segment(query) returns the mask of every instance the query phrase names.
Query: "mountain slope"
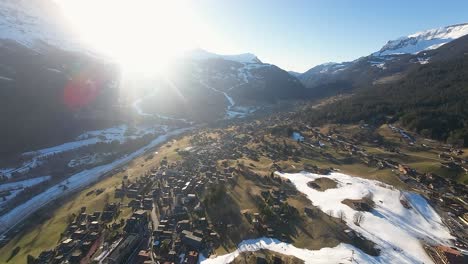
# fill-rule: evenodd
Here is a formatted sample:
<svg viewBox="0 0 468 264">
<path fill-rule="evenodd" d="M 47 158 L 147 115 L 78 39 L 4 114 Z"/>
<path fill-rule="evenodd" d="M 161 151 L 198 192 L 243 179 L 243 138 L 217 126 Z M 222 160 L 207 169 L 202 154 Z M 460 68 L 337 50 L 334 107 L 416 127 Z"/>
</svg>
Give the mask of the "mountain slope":
<svg viewBox="0 0 468 264">
<path fill-rule="evenodd" d="M 115 112 L 114 106 L 118 100 L 118 90 L 115 83 L 118 78 L 118 70 L 111 64 L 104 62 L 76 53 L 63 51 L 50 46 L 42 49 L 40 53 L 15 42 L 7 40 L 0 40 L 0 123 L 4 124 L 0 132 L 0 155 L 18 151 L 25 151 L 55 143 L 59 143 L 78 134 L 87 128 L 94 128 L 104 126 L 112 122 L 111 114 Z"/>
</svg>

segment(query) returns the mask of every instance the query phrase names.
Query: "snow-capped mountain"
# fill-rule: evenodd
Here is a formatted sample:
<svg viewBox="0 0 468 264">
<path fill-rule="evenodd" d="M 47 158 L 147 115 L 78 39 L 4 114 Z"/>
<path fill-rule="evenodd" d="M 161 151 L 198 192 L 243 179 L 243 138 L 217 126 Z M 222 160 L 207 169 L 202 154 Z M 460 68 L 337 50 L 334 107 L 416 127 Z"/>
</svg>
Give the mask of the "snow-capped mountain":
<svg viewBox="0 0 468 264">
<path fill-rule="evenodd" d="M 422 51 L 435 49 L 453 40 L 468 34 L 468 22 L 463 24 L 458 24 L 424 31 L 415 33 L 408 36 L 389 41 L 379 51 L 372 54 L 372 55 L 377 56 L 396 55 L 403 54 L 416 54 Z"/>
<path fill-rule="evenodd" d="M 314 96 L 326 96 L 333 95 L 339 92 L 349 91 L 357 87 L 367 86 L 385 80 L 396 80 L 403 75 L 404 72 L 410 69 L 414 66 L 428 64 L 436 57 L 441 58 L 439 55 L 435 56 L 435 51 L 440 49 L 455 40 L 462 38 L 468 34 L 468 23 L 463 23 L 424 31 L 412 34 L 395 40 L 391 40 L 378 51 L 350 62 L 336 63 L 325 63 L 314 67 L 297 77 L 308 88 L 313 89 Z M 456 53 L 442 52 L 447 56 L 451 56 Z M 459 47 L 463 47 L 463 44 L 458 44 Z"/>
<path fill-rule="evenodd" d="M 30 48 L 39 48 L 44 43 L 61 48 L 70 49 L 79 47 L 79 44 L 71 26 L 68 24 L 67 20 L 63 15 L 59 7 L 54 1 L 48 0 L 2 0 L 0 3 L 0 39 L 10 39 L 22 44 Z"/>
</svg>

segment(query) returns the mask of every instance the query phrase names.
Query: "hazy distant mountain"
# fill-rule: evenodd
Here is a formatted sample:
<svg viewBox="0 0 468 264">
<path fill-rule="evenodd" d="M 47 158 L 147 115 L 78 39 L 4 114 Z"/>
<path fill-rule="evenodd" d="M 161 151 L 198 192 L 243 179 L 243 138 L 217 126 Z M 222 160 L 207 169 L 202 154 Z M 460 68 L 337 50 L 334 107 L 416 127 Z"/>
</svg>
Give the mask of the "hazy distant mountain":
<svg viewBox="0 0 468 264">
<path fill-rule="evenodd" d="M 297 77 L 301 75 L 303 73 L 292 71 L 288 71 L 289 74 L 295 77 Z"/>
<path fill-rule="evenodd" d="M 254 54 L 248 53 L 232 55 L 221 55 L 209 52 L 202 49 L 196 49 L 186 53 L 185 56 L 193 60 L 202 61 L 202 60 L 215 59 L 220 59 L 232 61 L 242 63 L 257 63 L 261 64 L 262 63 Z"/>
<path fill-rule="evenodd" d="M 205 85 L 230 94 L 233 98 L 239 101 L 273 101 L 283 99 L 295 99 L 303 96 L 303 87 L 299 80 L 273 64 L 263 63 L 253 54 L 248 53 L 237 55 L 219 55 L 208 53 L 212 55 L 204 59 L 190 57 L 192 61 L 189 66 L 190 75 L 197 81 Z"/>
<path fill-rule="evenodd" d="M 274 65 L 261 62 L 255 55 L 249 53 L 237 55 L 220 55 L 201 50 L 196 50 L 188 53 L 176 62 L 164 77 L 168 87 L 157 87 L 164 92 L 155 92 L 153 96 L 146 99 L 144 105 L 147 111 L 163 113 L 173 116 L 185 117 L 189 116 L 194 119 L 210 119 L 223 117 L 226 111 L 232 108 L 256 107 L 268 103 L 273 103 L 279 100 L 300 99 L 306 95 L 304 86 L 298 79 L 287 72 Z"/>
</svg>

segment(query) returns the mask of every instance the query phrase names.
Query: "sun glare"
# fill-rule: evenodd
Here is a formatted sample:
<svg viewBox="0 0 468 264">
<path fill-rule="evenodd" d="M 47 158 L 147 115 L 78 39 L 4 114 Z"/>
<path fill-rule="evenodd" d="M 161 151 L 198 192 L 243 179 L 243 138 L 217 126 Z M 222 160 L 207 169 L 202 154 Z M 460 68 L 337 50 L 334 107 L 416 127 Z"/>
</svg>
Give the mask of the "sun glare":
<svg viewBox="0 0 468 264">
<path fill-rule="evenodd" d="M 82 40 L 100 52 L 109 56 L 120 63 L 124 72 L 131 73 L 148 74 L 159 73 L 165 69 L 170 60 L 187 50 L 197 46 L 197 39 L 204 35 L 202 26 L 193 14 L 188 2 L 174 1 L 139 0 L 132 1 L 128 0 L 82 0 L 78 1 L 72 0 L 61 0 L 59 2 L 69 20 L 78 32 Z"/>
</svg>

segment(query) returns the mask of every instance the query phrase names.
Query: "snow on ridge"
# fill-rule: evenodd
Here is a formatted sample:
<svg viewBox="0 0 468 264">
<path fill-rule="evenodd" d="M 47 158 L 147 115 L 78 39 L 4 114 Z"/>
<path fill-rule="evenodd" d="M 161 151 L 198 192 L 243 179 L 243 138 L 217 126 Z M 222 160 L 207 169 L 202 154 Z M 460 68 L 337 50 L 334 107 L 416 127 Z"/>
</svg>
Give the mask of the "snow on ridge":
<svg viewBox="0 0 468 264">
<path fill-rule="evenodd" d="M 443 38 L 448 39 L 455 39 L 463 36 L 467 34 L 468 34 L 468 23 L 463 23 L 465 24 L 449 25 L 451 26 L 441 27 L 436 29 L 432 29 L 419 32 L 409 35 L 408 38 L 415 38 L 422 37 L 425 39 Z"/>
<path fill-rule="evenodd" d="M 0 2 L 0 39 L 10 39 L 31 48 L 37 48 L 41 41 L 61 47 L 76 47 L 77 43 L 72 42 L 73 34 L 71 26 L 67 22 L 58 6 L 52 1 L 27 1 L 5 0 Z"/>
<path fill-rule="evenodd" d="M 371 54 L 375 56 L 382 56 L 404 54 L 415 54 L 425 50 L 435 49 L 453 40 L 468 34 L 468 23 L 463 24 L 453 25 L 419 32 L 394 40 L 388 41 L 379 51 Z"/>
<path fill-rule="evenodd" d="M 335 263 L 352 262 L 351 257 L 358 263 L 433 263 L 423 248 L 422 241 L 434 245 L 451 245 L 453 239 L 448 229 L 442 222 L 441 218 L 421 195 L 397 190 L 393 187 L 374 180 L 369 180 L 338 173 L 332 173 L 328 175 L 320 175 L 306 172 L 287 174 L 289 173 L 276 173 L 280 176 L 290 180 L 300 192 L 304 193 L 314 206 L 318 206 L 324 213 L 331 210 L 335 214 L 342 210 L 346 217 L 345 221 L 348 227 L 367 239 L 375 243 L 381 251 L 380 255 L 375 257 L 368 255 L 351 245 L 342 243 L 335 247 L 316 250 L 301 249 L 289 244 L 270 238 L 262 238 L 247 240 L 240 243 L 234 252 L 208 259 L 201 256 L 200 264 L 213 264 L 230 263 L 242 252 L 265 249 L 287 255 L 291 255 L 303 260 L 307 263 Z M 372 199 L 375 203 L 375 208 L 369 212 L 363 212 L 364 220 L 358 227 L 353 221 L 353 216 L 357 211 L 341 202 L 345 199 L 360 199 L 368 195 L 372 192 Z M 309 187 L 306 183 L 321 177 L 326 177 L 334 180 L 338 183 L 336 188 L 323 191 L 318 191 Z M 404 207 L 401 201 L 403 199 L 407 201 L 411 209 Z"/>
</svg>

